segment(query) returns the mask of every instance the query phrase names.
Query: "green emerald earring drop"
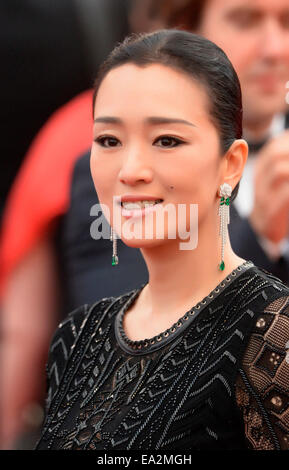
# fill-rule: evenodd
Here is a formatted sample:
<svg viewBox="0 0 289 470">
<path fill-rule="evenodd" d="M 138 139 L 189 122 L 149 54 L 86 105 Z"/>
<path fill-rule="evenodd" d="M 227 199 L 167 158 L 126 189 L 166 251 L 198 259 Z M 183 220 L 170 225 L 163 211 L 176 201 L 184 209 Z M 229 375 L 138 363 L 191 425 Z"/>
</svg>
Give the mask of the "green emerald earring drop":
<svg viewBox="0 0 289 470">
<path fill-rule="evenodd" d="M 112 241 L 113 247 L 112 262 L 112 266 L 114 266 L 118 264 L 117 246 L 117 237 L 115 232 L 112 227 L 111 229 L 110 240 Z"/>
<path fill-rule="evenodd" d="M 225 269 L 224 254 L 224 247 L 228 237 L 228 225 L 230 221 L 230 197 L 232 193 L 232 188 L 229 184 L 225 183 L 220 186 L 219 191 L 219 195 L 221 198 L 219 207 L 220 225 L 219 235 L 221 238 L 221 261 L 218 267 L 222 272 Z"/>
</svg>

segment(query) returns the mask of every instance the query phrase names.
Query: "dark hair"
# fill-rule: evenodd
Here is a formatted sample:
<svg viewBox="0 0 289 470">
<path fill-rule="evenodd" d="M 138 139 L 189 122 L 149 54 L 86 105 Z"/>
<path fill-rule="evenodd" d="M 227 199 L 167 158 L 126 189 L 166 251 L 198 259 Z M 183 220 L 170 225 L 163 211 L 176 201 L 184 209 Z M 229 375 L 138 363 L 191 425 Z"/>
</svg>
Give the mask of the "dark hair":
<svg viewBox="0 0 289 470">
<path fill-rule="evenodd" d="M 124 41 L 117 45 L 100 67 L 95 83 L 93 98 L 93 109 L 100 84 L 110 70 L 127 63 L 132 63 L 141 67 L 154 63 L 162 64 L 185 74 L 203 86 L 207 92 L 209 105 L 209 114 L 215 126 L 219 130 L 221 150 L 224 154 L 235 140 L 242 137 L 242 101 L 240 84 L 236 73 L 231 63 L 225 53 L 219 47 L 209 40 L 187 31 L 172 29 L 164 29 L 149 33 L 134 33 L 126 37 Z M 231 198 L 232 202 L 238 193 L 239 182 L 234 189 Z"/>
</svg>

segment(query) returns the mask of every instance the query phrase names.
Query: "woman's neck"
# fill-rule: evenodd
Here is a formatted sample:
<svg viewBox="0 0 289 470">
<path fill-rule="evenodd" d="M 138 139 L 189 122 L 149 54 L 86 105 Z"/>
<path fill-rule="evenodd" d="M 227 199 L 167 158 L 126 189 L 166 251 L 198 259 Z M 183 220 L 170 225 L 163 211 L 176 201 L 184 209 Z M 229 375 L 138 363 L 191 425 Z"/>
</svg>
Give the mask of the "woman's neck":
<svg viewBox="0 0 289 470">
<path fill-rule="evenodd" d="M 168 315 L 170 311 L 172 315 L 176 312 L 185 312 L 211 292 L 230 272 L 245 261 L 234 253 L 227 238 L 224 257 L 225 268 L 222 272 L 218 267 L 221 260 L 221 239 L 218 234 L 219 228 L 218 223 L 213 229 L 209 227 L 209 221 L 199 229 L 197 247 L 192 250 L 179 250 L 179 240 L 167 240 L 167 242 L 153 248 L 141 249 L 142 253 L 146 262 L 149 273 L 149 283 L 143 290 L 139 301 L 142 307 L 148 314 L 159 315 Z"/>
</svg>

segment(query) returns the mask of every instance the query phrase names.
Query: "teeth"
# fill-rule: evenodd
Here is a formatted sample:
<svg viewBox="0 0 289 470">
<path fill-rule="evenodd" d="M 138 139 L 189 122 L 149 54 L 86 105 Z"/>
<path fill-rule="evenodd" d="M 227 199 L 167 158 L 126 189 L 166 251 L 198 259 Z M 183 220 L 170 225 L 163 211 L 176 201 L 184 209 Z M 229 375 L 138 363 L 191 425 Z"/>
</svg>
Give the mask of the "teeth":
<svg viewBox="0 0 289 470">
<path fill-rule="evenodd" d="M 134 210 L 143 209 L 143 208 L 152 206 L 162 201 L 159 198 L 158 200 L 152 201 L 151 200 L 149 201 L 147 200 L 135 202 L 123 202 L 121 203 L 122 207 L 126 209 L 127 210 Z"/>
</svg>

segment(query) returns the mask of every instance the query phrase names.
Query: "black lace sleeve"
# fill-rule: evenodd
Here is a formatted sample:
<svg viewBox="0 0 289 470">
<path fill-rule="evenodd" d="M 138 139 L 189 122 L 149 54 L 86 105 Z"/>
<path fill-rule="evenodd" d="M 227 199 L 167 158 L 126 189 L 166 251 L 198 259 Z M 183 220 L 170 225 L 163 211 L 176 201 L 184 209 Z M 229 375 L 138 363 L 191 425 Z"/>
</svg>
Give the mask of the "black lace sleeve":
<svg viewBox="0 0 289 470">
<path fill-rule="evenodd" d="M 65 369 L 66 364 L 82 324 L 87 315 L 89 309 L 89 305 L 84 305 L 72 311 L 64 321 L 59 325 L 53 336 L 50 344 L 49 353 L 46 369 L 47 385 L 46 410 L 46 416 L 47 414 L 52 400 L 57 390 Z"/>
<path fill-rule="evenodd" d="M 282 296 L 272 302 L 258 315 L 243 358 L 241 367 L 238 372 L 236 383 L 236 401 L 241 414 L 244 425 L 244 432 L 249 449 L 257 450 L 289 450 L 289 356 L 288 352 L 289 344 L 289 296 Z"/>
</svg>

